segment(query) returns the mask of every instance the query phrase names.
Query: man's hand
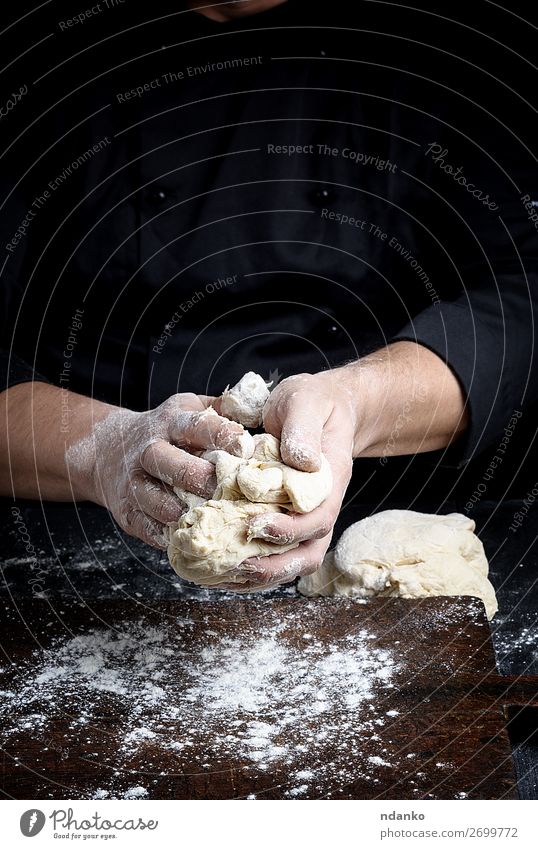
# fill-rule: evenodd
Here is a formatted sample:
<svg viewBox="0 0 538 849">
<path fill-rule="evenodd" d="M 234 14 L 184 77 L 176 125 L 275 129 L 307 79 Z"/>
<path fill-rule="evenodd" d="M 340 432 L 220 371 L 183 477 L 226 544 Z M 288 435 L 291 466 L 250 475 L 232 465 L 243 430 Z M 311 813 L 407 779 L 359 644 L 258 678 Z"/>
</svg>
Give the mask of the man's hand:
<svg viewBox="0 0 538 849">
<path fill-rule="evenodd" d="M 240 456 L 251 456 L 254 445 L 252 437 L 238 424 L 221 417 L 208 408 L 213 398 L 188 394 L 174 395 L 154 410 L 140 413 L 117 407 L 37 381 L 17 385 L 0 394 L 0 495 L 59 501 L 88 500 L 106 506 L 124 530 L 155 546 L 164 547 L 164 524 L 178 519 L 185 507 L 171 488 L 176 487 L 204 496 L 212 495 L 215 483 L 213 465 L 195 455 L 207 449 L 219 448 Z"/>
<path fill-rule="evenodd" d="M 268 512 L 265 523 L 260 529 L 260 517 L 255 518 L 256 537 L 280 544 L 294 541 L 302 543 L 298 548 L 282 554 L 252 559 L 246 563 L 257 568 L 248 585 L 242 585 L 241 591 L 288 582 L 301 574 L 309 574 L 318 568 L 331 540 L 333 528 L 351 475 L 356 424 L 355 404 L 351 395 L 334 377 L 334 373 L 329 371 L 315 375 L 301 374 L 286 379 L 271 393 L 264 410 L 264 429 L 281 440 L 281 452 L 284 463 L 307 472 L 319 470 L 321 452 L 325 455 L 331 467 L 333 478 L 333 490 L 324 503 L 310 513 L 288 515 Z"/>
<path fill-rule="evenodd" d="M 308 515 L 271 514 L 261 529 L 258 518 L 255 525 L 257 536 L 274 542 L 300 542 L 299 547 L 283 554 L 248 560 L 258 570 L 245 590 L 289 582 L 299 575 L 311 573 L 318 568 L 329 545 L 333 528 L 350 478 L 353 458 L 415 453 L 434 450 L 448 446 L 467 426 L 467 414 L 463 393 L 457 378 L 436 354 L 413 342 L 398 342 L 357 362 L 316 375 L 298 375 L 284 380 L 271 394 L 264 411 L 264 429 L 281 439 L 281 455 L 288 465 L 307 471 L 318 469 L 320 452 L 325 454 L 333 471 L 333 490 L 325 502 Z"/>
<path fill-rule="evenodd" d="M 251 456 L 254 445 L 252 438 L 241 426 L 218 415 L 208 408 L 212 399 L 188 393 L 173 395 L 153 411 L 139 413 L 117 408 L 97 424 L 89 435 L 69 448 L 66 457 L 69 473 L 76 479 L 78 492 L 83 491 L 89 499 L 107 507 L 123 530 L 158 548 L 166 548 L 165 525 L 177 521 L 186 508 L 172 489 L 176 487 L 206 498 L 212 497 L 216 484 L 213 464 L 196 455 L 208 449 L 221 449 L 238 456 Z"/>
</svg>

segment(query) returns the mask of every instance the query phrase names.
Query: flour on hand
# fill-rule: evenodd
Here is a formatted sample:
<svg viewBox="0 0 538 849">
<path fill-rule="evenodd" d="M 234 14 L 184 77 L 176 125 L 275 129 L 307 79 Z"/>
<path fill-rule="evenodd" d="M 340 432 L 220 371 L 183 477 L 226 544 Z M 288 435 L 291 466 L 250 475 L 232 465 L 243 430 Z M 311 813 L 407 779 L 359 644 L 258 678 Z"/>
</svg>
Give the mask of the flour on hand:
<svg viewBox="0 0 538 849">
<path fill-rule="evenodd" d="M 279 439 L 265 433 L 250 438 L 253 442 L 252 456 L 237 457 L 221 450 L 206 451 L 202 456 L 214 464 L 217 483 L 213 496 L 209 501 L 176 488 L 175 492 L 185 504 L 187 509 L 178 522 L 168 528 L 168 554 L 171 565 L 180 577 L 203 586 L 246 583 L 255 568 L 242 563 L 249 558 L 284 552 L 296 547 L 298 543 L 276 544 L 253 537 L 250 531 L 252 518 L 266 513 L 284 512 L 307 513 L 319 506 L 330 493 L 332 486 L 332 474 L 328 461 L 322 456 L 320 471 L 306 472 L 291 468 L 282 462 Z"/>
<path fill-rule="evenodd" d="M 300 578 L 298 589 L 305 596 L 393 597 L 416 598 L 430 596 L 468 595 L 482 599 L 488 618 L 492 619 L 498 608 L 494 589 L 488 578 L 488 564 L 482 543 L 474 533 L 475 522 L 457 512 L 442 516 L 403 510 L 388 510 L 366 518 L 352 525 L 343 533 L 334 550 L 327 554 L 321 567 L 316 573 Z"/>
</svg>

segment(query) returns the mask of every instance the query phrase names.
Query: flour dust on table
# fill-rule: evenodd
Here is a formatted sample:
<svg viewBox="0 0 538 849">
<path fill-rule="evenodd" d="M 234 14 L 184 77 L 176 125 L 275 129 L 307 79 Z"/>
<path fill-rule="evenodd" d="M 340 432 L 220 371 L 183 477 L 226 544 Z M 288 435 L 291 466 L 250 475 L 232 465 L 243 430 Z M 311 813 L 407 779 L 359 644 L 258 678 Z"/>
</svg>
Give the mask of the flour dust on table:
<svg viewBox="0 0 538 849">
<path fill-rule="evenodd" d="M 280 615 L 264 604 L 264 625 L 260 628 L 260 612 L 252 601 L 252 626 L 245 620 L 232 624 L 225 633 L 213 614 L 203 622 L 183 618 L 157 627 L 141 619 L 120 623 L 114 628 L 97 627 L 75 636 L 65 635 L 54 640 L 45 650 L 37 649 L 20 666 L 1 696 L 0 711 L 2 746 L 21 746 L 20 739 L 50 739 L 51 729 L 60 722 L 65 726 L 61 757 L 87 743 L 88 798 L 144 798 L 166 764 L 170 772 L 207 775 L 229 768 L 230 759 L 253 780 L 278 768 L 285 777 L 281 795 L 292 798 L 308 796 L 330 780 L 336 788 L 353 780 L 360 771 L 375 781 L 375 762 L 362 752 L 364 740 L 368 738 L 377 758 L 386 762 L 388 756 L 379 729 L 394 722 L 394 714 L 387 715 L 384 699 L 394 688 L 399 667 L 397 653 L 377 645 L 376 637 L 367 627 L 339 635 L 330 645 L 310 632 L 312 610 L 299 602 L 291 613 Z M 110 742 L 105 759 L 108 782 L 95 784 L 91 773 L 93 740 L 104 734 Z M 201 623 L 205 640 L 189 636 Z M 136 767 L 142 757 L 144 767 L 141 773 Z M 58 792 L 53 783 L 45 794 Z"/>
</svg>

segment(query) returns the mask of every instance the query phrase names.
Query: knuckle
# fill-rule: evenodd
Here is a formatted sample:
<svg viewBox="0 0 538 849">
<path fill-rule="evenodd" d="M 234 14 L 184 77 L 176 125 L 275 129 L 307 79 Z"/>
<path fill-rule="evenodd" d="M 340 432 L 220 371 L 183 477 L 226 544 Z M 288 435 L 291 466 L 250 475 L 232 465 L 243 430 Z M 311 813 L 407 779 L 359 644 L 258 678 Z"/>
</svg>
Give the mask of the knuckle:
<svg viewBox="0 0 538 849">
<path fill-rule="evenodd" d="M 175 522 L 184 511 L 179 501 L 171 497 L 166 497 L 161 500 L 157 501 L 155 507 L 155 518 L 162 523 Z"/>
<path fill-rule="evenodd" d="M 304 393 L 309 393 L 312 375 L 305 373 L 301 373 L 299 374 L 293 375 L 283 380 L 279 385 L 281 396 L 287 401 L 292 399 L 296 401 L 298 397 Z"/>
<path fill-rule="evenodd" d="M 140 461 L 141 465 L 145 468 L 149 465 L 154 465 L 157 461 L 159 453 L 157 442 L 155 440 L 148 443 L 142 450 L 140 456 Z"/>
<path fill-rule="evenodd" d="M 171 395 L 167 398 L 159 405 L 158 410 L 164 412 L 172 412 L 176 410 L 181 404 L 181 400 L 184 396 L 182 395 L 184 394 L 176 393 Z"/>
<path fill-rule="evenodd" d="M 150 511 L 154 518 L 160 521 L 165 521 L 168 511 L 168 506 L 165 500 L 159 497 L 157 491 L 154 491 L 150 494 L 154 497 L 151 498 L 151 506 Z M 158 493 L 162 496 L 162 491 Z"/>
<path fill-rule="evenodd" d="M 295 542 L 297 534 L 296 527 L 291 516 L 279 521 L 270 522 L 265 525 L 263 529 L 263 537 L 280 545 L 289 544 Z"/>
<path fill-rule="evenodd" d="M 133 530 L 136 524 L 139 511 L 135 505 L 127 501 L 125 504 L 120 506 L 117 519 L 118 523 L 126 532 L 132 533 Z"/>
<path fill-rule="evenodd" d="M 298 373 L 290 376 L 281 381 L 278 388 L 283 387 L 288 388 L 292 386 L 295 388 L 304 384 L 306 385 L 309 381 L 312 376 L 310 373 L 302 372 L 304 373 Z"/>
<path fill-rule="evenodd" d="M 291 543 L 301 541 L 305 534 L 300 522 L 298 523 L 295 514 L 283 514 L 280 517 L 267 523 L 264 527 L 264 531 L 268 531 L 272 540 L 281 543 Z M 299 519 L 303 518 L 303 514 L 299 514 Z"/>
<path fill-rule="evenodd" d="M 133 509 L 130 518 L 129 523 L 126 529 L 128 533 L 140 539 L 144 542 L 155 547 L 162 548 L 164 543 L 164 534 L 159 532 L 159 525 L 153 520 L 139 510 Z"/>
<path fill-rule="evenodd" d="M 210 417 L 201 412 L 196 412 L 191 414 L 190 423 L 190 434 L 191 438 L 199 442 L 205 442 L 214 447 L 223 428 L 220 417 Z"/>
<path fill-rule="evenodd" d="M 182 412 L 187 412 L 188 418 L 188 422 L 194 427 L 199 427 L 205 425 L 208 418 L 204 411 L 198 410 L 194 411 L 191 410 Z"/>
<path fill-rule="evenodd" d="M 188 409 L 195 408 L 199 407 L 200 401 L 198 397 L 195 393 L 189 392 L 184 393 L 180 393 L 173 396 L 171 396 L 175 399 L 175 403 L 178 405 Z"/>
<path fill-rule="evenodd" d="M 172 472 L 172 485 L 181 489 L 187 489 L 192 479 L 192 470 L 189 464 L 184 461 Z"/>
<path fill-rule="evenodd" d="M 314 538 L 318 539 L 322 539 L 330 533 L 332 529 L 335 521 L 331 518 L 325 518 L 321 523 L 314 534 Z"/>
<path fill-rule="evenodd" d="M 291 529 L 284 529 L 277 535 L 275 532 L 275 536 L 279 536 L 277 540 L 279 544 L 283 544 L 287 545 L 296 542 L 297 536 L 295 530 Z"/>
<path fill-rule="evenodd" d="M 196 408 L 196 396 L 191 393 L 177 393 L 170 396 L 161 403 L 157 409 L 157 419 L 166 426 L 179 415 L 193 408 Z"/>
</svg>

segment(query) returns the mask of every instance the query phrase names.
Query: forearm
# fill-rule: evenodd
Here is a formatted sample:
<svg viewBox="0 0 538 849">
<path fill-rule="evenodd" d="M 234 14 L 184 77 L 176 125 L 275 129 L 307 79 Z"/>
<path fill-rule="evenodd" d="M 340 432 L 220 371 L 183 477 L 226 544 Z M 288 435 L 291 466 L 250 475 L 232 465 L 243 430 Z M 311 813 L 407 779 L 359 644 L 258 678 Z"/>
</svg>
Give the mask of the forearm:
<svg viewBox="0 0 538 849">
<path fill-rule="evenodd" d="M 334 376 L 347 393 L 356 412 L 354 457 L 402 455 L 442 449 L 452 443 L 467 428 L 468 418 L 463 391 L 457 378 L 448 366 L 436 355 L 423 346 L 410 342 L 402 341 L 393 344 L 356 362 L 334 370 Z"/>
<path fill-rule="evenodd" d="M 89 469 L 76 475 L 69 471 L 65 456 L 68 449 L 88 435 L 95 424 L 117 408 L 42 382 L 27 382 L 15 386 L 0 394 L 1 415 L 0 428 L 0 494 L 60 501 L 91 498 Z"/>
</svg>

